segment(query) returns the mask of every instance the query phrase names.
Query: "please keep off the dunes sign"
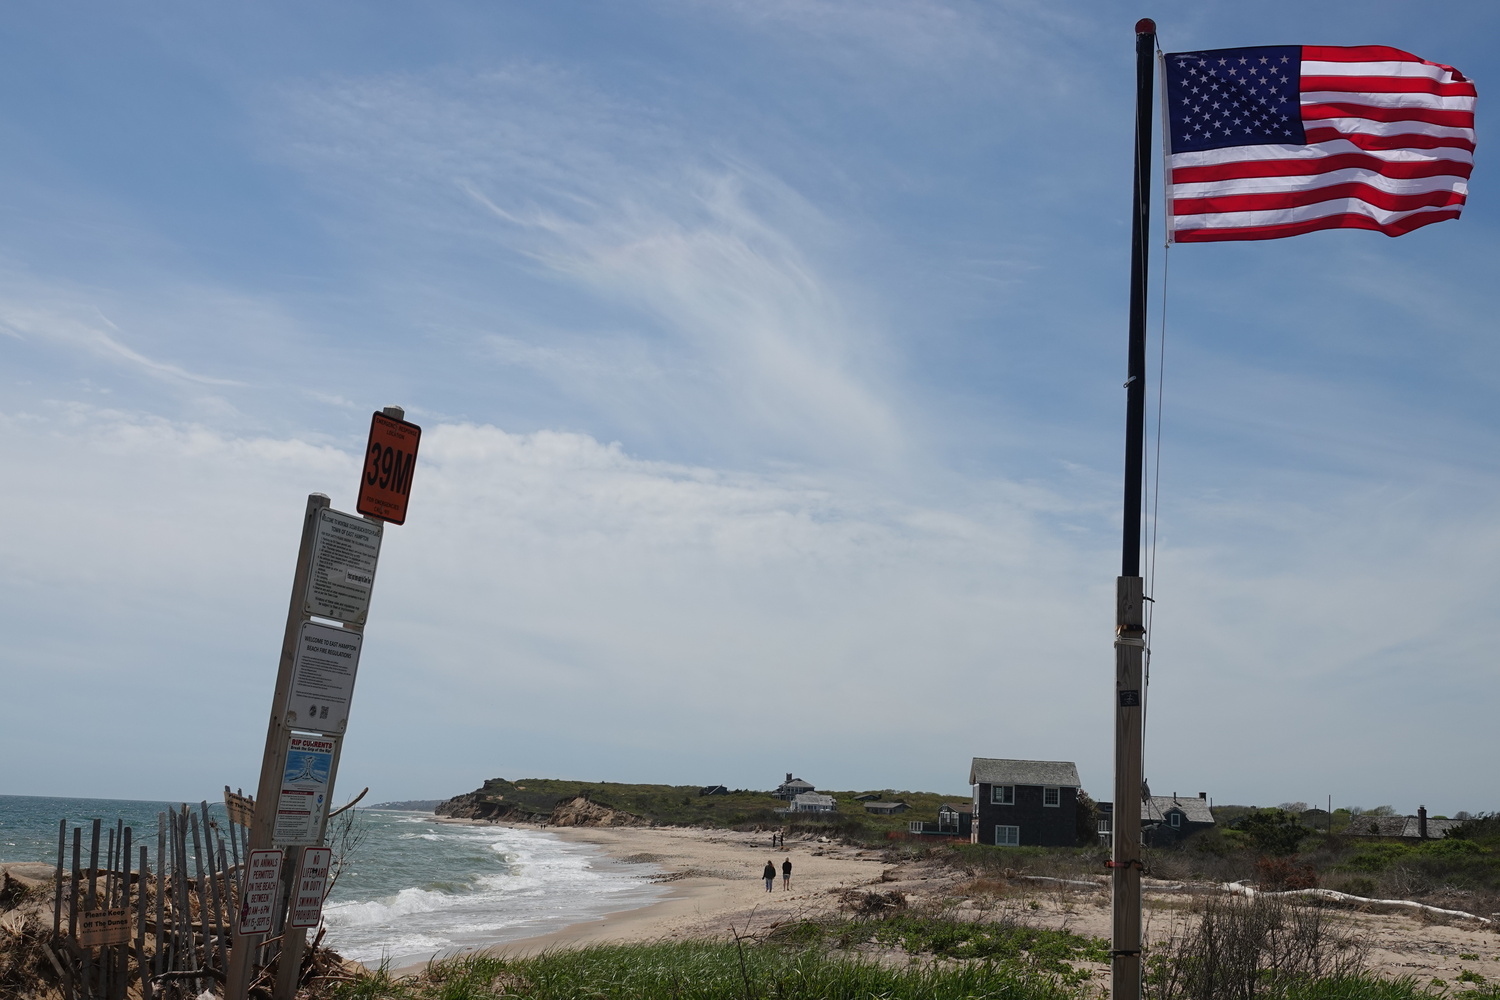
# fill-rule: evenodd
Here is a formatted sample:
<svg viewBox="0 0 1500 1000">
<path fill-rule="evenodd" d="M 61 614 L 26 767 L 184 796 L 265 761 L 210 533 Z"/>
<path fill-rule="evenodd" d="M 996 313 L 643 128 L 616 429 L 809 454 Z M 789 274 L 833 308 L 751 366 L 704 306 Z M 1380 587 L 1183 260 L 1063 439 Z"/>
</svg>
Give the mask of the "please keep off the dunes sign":
<svg viewBox="0 0 1500 1000">
<path fill-rule="evenodd" d="M 98 908 L 79 912 L 77 924 L 77 942 L 83 947 L 106 946 L 128 942 L 130 935 L 130 916 L 127 908 Z"/>
<path fill-rule="evenodd" d="M 420 426 L 381 412 L 373 414 L 356 508 L 359 513 L 400 525 L 405 521 L 409 494 L 421 432 Z"/>
</svg>

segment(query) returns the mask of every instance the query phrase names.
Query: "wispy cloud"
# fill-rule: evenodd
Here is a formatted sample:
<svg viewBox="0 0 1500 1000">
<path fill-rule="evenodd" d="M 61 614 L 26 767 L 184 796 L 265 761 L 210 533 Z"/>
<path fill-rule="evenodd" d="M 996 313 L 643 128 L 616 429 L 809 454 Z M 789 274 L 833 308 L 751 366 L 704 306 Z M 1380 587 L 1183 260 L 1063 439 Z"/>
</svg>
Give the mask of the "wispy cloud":
<svg viewBox="0 0 1500 1000">
<path fill-rule="evenodd" d="M 138 372 L 153 378 L 174 382 L 213 386 L 241 386 L 241 381 L 195 373 L 179 365 L 153 359 L 128 346 L 119 327 L 98 309 L 50 308 L 0 298 L 0 325 L 14 336 L 40 339 L 111 362 L 123 363 Z"/>
<path fill-rule="evenodd" d="M 886 460 L 908 448 L 897 392 L 887 375 L 877 308 L 851 308 L 850 293 L 822 263 L 843 238 L 836 224 L 784 183 L 744 159 L 692 149 L 680 125 L 647 108 L 608 98 L 577 79 L 545 67 L 522 66 L 484 75 L 350 80 L 288 97 L 281 105 L 296 129 L 293 159 L 332 186 L 360 193 L 349 209 L 365 223 L 397 223 L 419 240 L 460 238 L 514 254 L 542 276 L 636 322 L 635 336 L 670 344 L 679 378 L 650 386 L 650 397 L 673 408 L 717 415 L 703 425 L 751 426 L 795 455 L 842 453 Z M 521 331 L 486 335 L 516 359 Z M 554 344 L 532 343 L 531 359 L 557 358 Z"/>
</svg>

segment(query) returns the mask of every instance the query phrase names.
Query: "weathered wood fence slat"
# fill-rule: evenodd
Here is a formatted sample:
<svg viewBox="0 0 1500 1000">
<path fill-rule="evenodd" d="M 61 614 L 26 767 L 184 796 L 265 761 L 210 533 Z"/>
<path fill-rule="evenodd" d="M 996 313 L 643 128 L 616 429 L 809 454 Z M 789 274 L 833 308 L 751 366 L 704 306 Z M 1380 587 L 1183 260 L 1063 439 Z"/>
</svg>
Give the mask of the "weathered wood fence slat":
<svg viewBox="0 0 1500 1000">
<path fill-rule="evenodd" d="M 54 912 L 46 956 L 58 973 L 65 1000 L 187 1000 L 223 983 L 228 965 L 228 945 L 238 905 L 244 835 L 234 817 L 216 819 L 205 800 L 196 808 L 185 805 L 158 814 L 154 867 L 148 842 L 120 820 L 107 829 L 98 818 L 89 823 L 86 866 L 83 826 L 58 825 L 57 881 L 52 894 Z"/>
</svg>

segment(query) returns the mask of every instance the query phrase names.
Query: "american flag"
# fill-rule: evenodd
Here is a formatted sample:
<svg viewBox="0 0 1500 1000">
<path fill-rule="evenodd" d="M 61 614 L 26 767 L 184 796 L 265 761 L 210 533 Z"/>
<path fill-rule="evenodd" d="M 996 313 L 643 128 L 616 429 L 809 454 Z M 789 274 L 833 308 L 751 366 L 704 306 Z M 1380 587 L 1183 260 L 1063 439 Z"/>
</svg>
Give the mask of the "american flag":
<svg viewBox="0 0 1500 1000">
<path fill-rule="evenodd" d="M 1168 237 L 1179 242 L 1274 239 L 1329 228 L 1361 228 L 1397 236 L 1434 222 L 1457 218 L 1464 204 L 1473 161 L 1475 87 L 1458 70 L 1385 46 L 1262 46 L 1166 54 L 1163 58 L 1169 147 Z"/>
</svg>

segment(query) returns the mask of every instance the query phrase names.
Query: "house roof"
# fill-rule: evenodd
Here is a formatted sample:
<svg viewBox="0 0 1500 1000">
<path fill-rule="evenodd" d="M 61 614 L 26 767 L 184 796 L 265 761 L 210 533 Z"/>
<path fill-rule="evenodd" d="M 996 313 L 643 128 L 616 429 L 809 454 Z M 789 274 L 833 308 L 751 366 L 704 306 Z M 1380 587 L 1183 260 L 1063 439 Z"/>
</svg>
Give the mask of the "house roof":
<svg viewBox="0 0 1500 1000">
<path fill-rule="evenodd" d="M 782 783 L 778 788 L 783 789 L 805 788 L 811 791 L 815 786 L 811 783 L 799 778 L 793 778 Z"/>
<path fill-rule="evenodd" d="M 957 803 L 944 803 L 940 806 L 940 810 L 945 809 L 958 813 L 965 814 L 972 814 L 972 805 L 966 802 L 961 804 Z"/>
<path fill-rule="evenodd" d="M 1416 839 L 1420 837 L 1419 822 L 1415 816 L 1359 816 L 1352 819 L 1345 833 L 1349 835 L 1397 837 Z M 1457 820 L 1428 818 L 1427 831 L 1429 839 L 1445 838 L 1451 829 L 1461 823 Z"/>
<path fill-rule="evenodd" d="M 1075 764 L 1071 762 L 976 758 L 972 759 L 969 784 L 998 784 L 1052 786 L 1079 788 L 1081 784 Z"/>
<path fill-rule="evenodd" d="M 862 804 L 866 810 L 873 813 L 894 813 L 907 809 L 906 803 L 899 801 L 867 801 Z"/>
<path fill-rule="evenodd" d="M 1166 814 L 1174 809 L 1180 811 L 1188 822 L 1213 825 L 1215 821 L 1207 801 L 1196 796 L 1188 797 L 1152 796 L 1142 802 L 1142 821 L 1166 822 Z"/>
</svg>

